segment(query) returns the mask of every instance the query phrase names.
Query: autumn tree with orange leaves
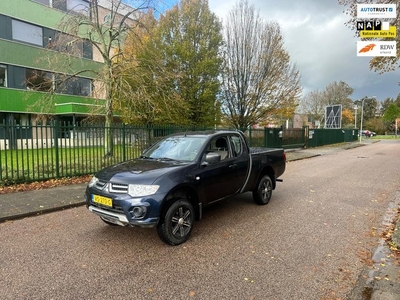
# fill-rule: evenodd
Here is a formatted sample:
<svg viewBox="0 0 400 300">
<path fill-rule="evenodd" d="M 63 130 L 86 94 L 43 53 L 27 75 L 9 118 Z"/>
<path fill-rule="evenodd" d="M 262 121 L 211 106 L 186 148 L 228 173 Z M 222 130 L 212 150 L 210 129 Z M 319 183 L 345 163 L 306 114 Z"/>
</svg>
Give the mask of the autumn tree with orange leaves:
<svg viewBox="0 0 400 300">
<path fill-rule="evenodd" d="M 134 124 L 145 124 L 149 125 L 160 124 L 186 124 L 185 116 L 188 114 L 188 106 L 182 99 L 176 91 L 170 88 L 170 84 L 176 76 L 176 73 L 172 72 L 165 66 L 163 58 L 154 47 L 154 43 L 157 38 L 158 24 L 153 11 L 149 11 L 141 18 L 141 25 L 131 29 L 128 33 L 123 49 L 124 56 L 119 62 L 118 76 L 119 88 L 119 97 L 116 103 L 116 107 L 122 118 L 125 123 Z"/>
<path fill-rule="evenodd" d="M 342 128 L 348 127 L 350 128 L 354 128 L 354 119 L 355 121 L 354 111 L 351 110 L 346 108 L 342 110 Z"/>
<path fill-rule="evenodd" d="M 131 38 L 126 45 L 126 50 L 131 52 L 136 59 L 134 63 L 135 71 L 127 73 L 132 86 L 133 94 L 125 100 L 133 104 L 124 107 L 133 107 L 133 110 L 126 109 L 125 117 L 132 121 L 145 121 L 152 124 L 159 123 L 212 126 L 219 122 L 220 116 L 220 106 L 218 100 L 220 89 L 219 79 L 221 68 L 221 60 L 219 53 L 222 42 L 221 30 L 222 26 L 215 14 L 210 11 L 207 0 L 182 0 L 179 5 L 176 5 L 145 30 L 139 33 L 145 36 L 141 43 L 135 42 L 130 45 L 130 41 L 135 41 L 135 37 Z"/>
</svg>

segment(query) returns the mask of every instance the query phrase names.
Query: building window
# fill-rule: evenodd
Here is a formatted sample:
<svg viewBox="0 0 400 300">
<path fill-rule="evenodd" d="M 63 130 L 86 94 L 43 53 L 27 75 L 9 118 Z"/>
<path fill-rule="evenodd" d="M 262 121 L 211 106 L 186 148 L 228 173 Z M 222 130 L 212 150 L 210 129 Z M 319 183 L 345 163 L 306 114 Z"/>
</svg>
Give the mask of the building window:
<svg viewBox="0 0 400 300">
<path fill-rule="evenodd" d="M 9 65 L 8 67 L 9 79 L 7 83 L 7 87 L 46 92 L 54 91 L 56 93 L 80 96 L 92 96 L 92 79 L 54 73 L 41 70 L 20 67 Z M 7 77 L 7 69 L 5 65 L 0 65 L 0 81 L 4 72 L 4 81 Z"/>
<path fill-rule="evenodd" d="M 80 39 L 76 37 L 60 32 L 54 32 L 52 33 L 48 30 L 44 30 L 49 36 L 49 42 L 46 42 L 46 39 L 44 39 L 46 47 L 53 50 L 67 53 L 74 56 L 87 58 L 92 60 L 93 54 L 92 47 L 90 41 L 84 39 Z"/>
<path fill-rule="evenodd" d="M 86 16 L 89 16 L 90 14 L 90 4 L 87 2 L 83 0 L 67 0 L 67 10 L 70 11 L 76 12 L 82 14 Z"/>
<path fill-rule="evenodd" d="M 52 91 L 53 87 L 53 77 L 52 73 L 39 70 L 30 69 L 26 69 L 26 85 L 27 89 L 29 89 L 39 91 L 48 92 Z"/>
<path fill-rule="evenodd" d="M 92 80 L 86 78 L 74 77 L 69 77 L 69 78 L 65 75 L 57 75 L 56 78 L 57 78 L 56 83 L 56 92 L 59 93 L 72 95 L 83 96 L 90 96 L 92 91 Z"/>
<path fill-rule="evenodd" d="M 53 0 L 52 6 L 57 9 L 68 12 L 69 13 L 74 13 L 81 14 L 86 16 L 90 16 L 90 4 L 88 1 L 82 0 L 59 0 L 55 1 Z"/>
<path fill-rule="evenodd" d="M 50 4 L 50 0 L 31 0 L 35 2 L 36 2 L 49 6 Z"/>
<path fill-rule="evenodd" d="M 30 127 L 31 125 L 31 120 L 30 115 L 25 114 L 21 114 L 15 113 L 13 115 L 14 124 L 17 125 L 18 125 L 23 128 Z"/>
<path fill-rule="evenodd" d="M 12 19 L 12 38 L 13 40 L 17 40 L 37 45 L 43 47 L 43 31 L 41 27 L 37 26 L 27 23 Z"/>
<path fill-rule="evenodd" d="M 7 87 L 7 67 L 4 65 L 0 65 L 0 87 Z"/>
</svg>

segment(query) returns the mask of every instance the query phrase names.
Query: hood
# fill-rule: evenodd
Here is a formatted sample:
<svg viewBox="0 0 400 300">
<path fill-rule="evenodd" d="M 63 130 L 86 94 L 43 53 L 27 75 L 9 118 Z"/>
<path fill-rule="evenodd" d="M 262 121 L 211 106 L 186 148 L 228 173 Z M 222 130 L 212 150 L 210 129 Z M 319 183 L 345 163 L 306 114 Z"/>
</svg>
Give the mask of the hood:
<svg viewBox="0 0 400 300">
<path fill-rule="evenodd" d="M 111 181 L 118 183 L 133 183 L 150 184 L 154 182 L 158 177 L 171 171 L 181 167 L 186 164 L 174 161 L 175 162 L 168 162 L 156 160 L 140 159 L 131 160 L 107 167 L 97 173 L 96 176 L 98 179 L 106 181 Z"/>
</svg>

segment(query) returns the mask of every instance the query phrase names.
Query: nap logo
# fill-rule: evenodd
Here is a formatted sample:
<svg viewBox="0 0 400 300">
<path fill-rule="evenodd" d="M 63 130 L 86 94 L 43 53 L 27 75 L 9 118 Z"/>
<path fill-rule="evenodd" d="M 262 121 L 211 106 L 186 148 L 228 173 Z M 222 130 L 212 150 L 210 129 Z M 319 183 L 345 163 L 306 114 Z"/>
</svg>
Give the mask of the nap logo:
<svg viewBox="0 0 400 300">
<path fill-rule="evenodd" d="M 396 4 L 376 4 L 370 3 L 372 4 L 357 4 L 357 18 L 396 18 Z"/>
<path fill-rule="evenodd" d="M 395 38 L 397 34 L 396 26 L 390 26 L 390 22 L 383 22 L 379 20 L 367 20 L 365 21 L 357 21 L 356 28 L 358 32 L 359 37 L 364 38 Z"/>
<path fill-rule="evenodd" d="M 396 41 L 357 41 L 357 56 L 366 56 L 370 57 L 381 56 L 387 56 L 396 57 Z"/>
<path fill-rule="evenodd" d="M 357 21 L 357 31 L 366 30 L 382 30 L 382 23 L 380 20 L 376 20 L 374 21 Z M 389 22 L 385 22 L 383 23 L 387 23 Z"/>
</svg>

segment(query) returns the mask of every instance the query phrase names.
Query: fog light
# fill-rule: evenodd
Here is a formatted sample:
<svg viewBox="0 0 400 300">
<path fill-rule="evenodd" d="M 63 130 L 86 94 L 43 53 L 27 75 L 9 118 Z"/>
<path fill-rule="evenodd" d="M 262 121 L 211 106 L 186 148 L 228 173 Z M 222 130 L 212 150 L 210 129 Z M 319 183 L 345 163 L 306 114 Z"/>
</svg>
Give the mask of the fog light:
<svg viewBox="0 0 400 300">
<path fill-rule="evenodd" d="M 145 216 L 147 210 L 146 207 L 135 207 L 132 209 L 133 217 L 136 218 L 140 218 L 144 217 L 144 214 Z"/>
</svg>

